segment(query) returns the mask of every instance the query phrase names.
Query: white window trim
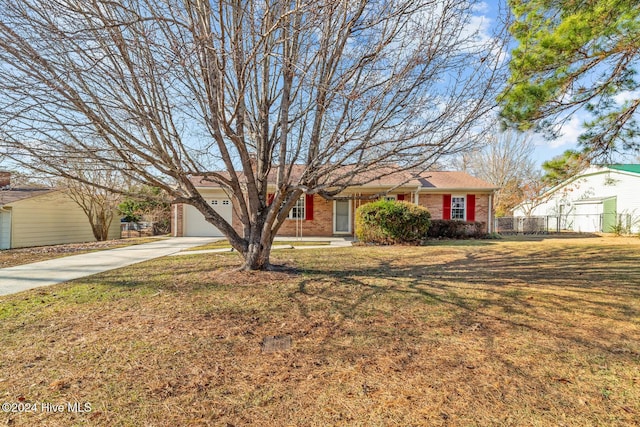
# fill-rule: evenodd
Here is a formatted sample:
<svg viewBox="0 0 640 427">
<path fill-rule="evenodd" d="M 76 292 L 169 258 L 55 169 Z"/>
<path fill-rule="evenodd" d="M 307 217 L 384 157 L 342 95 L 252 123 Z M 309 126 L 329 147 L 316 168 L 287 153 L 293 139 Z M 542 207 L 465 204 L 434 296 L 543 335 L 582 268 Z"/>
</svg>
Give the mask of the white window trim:
<svg viewBox="0 0 640 427">
<path fill-rule="evenodd" d="M 465 194 L 452 194 L 451 197 L 451 207 L 450 205 L 451 212 L 450 216 L 452 220 L 465 221 L 467 220 L 467 198 Z M 453 205 L 454 201 L 454 198 L 459 198 L 463 199 L 463 218 L 454 218 L 454 209 Z"/>
<path fill-rule="evenodd" d="M 302 217 L 295 217 L 293 216 L 295 205 L 290 209 L 288 214 L 287 217 L 288 220 L 305 220 L 306 218 L 306 202 L 305 195 L 302 195 L 298 201 L 295 203 L 301 203 L 301 207 Z"/>
</svg>

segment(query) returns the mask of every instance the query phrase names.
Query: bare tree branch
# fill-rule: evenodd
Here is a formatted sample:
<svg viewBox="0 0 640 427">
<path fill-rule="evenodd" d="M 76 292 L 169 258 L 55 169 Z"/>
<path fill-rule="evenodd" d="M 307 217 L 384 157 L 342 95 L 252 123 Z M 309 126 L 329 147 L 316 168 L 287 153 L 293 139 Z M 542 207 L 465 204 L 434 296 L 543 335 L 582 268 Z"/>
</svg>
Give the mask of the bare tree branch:
<svg viewBox="0 0 640 427">
<path fill-rule="evenodd" d="M 503 80 L 503 38 L 486 36 L 472 26 L 474 0 L 374 1 L 293 0 L 212 2 L 208 0 L 94 0 L 14 1 L 0 0 L 0 141 L 3 154 L 21 164 L 55 175 L 87 182 L 70 167 L 68 159 L 85 159 L 106 170 L 117 170 L 131 180 L 162 189 L 177 201 L 191 204 L 228 237 L 232 245 L 244 256 L 246 268 L 267 268 L 272 240 L 287 213 L 303 192 L 333 197 L 347 186 L 367 183 L 393 171 L 419 171 L 427 169 L 443 154 L 457 153 L 474 146 L 483 136 L 482 120 L 494 107 L 494 98 Z M 197 175 L 221 186 L 232 199 L 242 226 L 238 231 L 205 202 L 192 181 Z M 274 203 L 267 205 L 267 192 L 274 192 Z"/>
</svg>

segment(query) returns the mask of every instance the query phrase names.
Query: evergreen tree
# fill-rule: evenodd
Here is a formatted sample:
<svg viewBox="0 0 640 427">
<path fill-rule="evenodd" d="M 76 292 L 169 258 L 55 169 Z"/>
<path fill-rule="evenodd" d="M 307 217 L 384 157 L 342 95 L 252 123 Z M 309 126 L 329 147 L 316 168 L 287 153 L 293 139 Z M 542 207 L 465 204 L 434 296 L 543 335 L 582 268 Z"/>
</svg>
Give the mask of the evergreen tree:
<svg viewBox="0 0 640 427">
<path fill-rule="evenodd" d="M 502 105 L 502 115 L 507 125 L 524 129 L 536 128 L 555 136 L 560 122 L 583 107 L 593 115 L 593 119 L 585 123 L 587 130 L 579 139 L 592 156 L 617 150 L 638 149 L 638 117 L 640 102 L 637 74 L 640 49 L 640 10 L 637 0 L 508 0 L 515 18 L 510 30 L 519 44 L 512 54 L 510 65 L 511 74 L 508 86 L 500 98 Z"/>
</svg>

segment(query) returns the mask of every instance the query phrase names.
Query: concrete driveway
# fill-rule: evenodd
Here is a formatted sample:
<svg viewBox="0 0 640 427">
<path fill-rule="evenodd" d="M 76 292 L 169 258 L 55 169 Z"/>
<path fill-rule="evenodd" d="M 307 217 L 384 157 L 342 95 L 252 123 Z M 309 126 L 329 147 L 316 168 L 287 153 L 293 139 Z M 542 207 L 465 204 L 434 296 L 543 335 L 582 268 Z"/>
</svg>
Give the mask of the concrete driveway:
<svg viewBox="0 0 640 427">
<path fill-rule="evenodd" d="M 7 295 L 38 287 L 52 285 L 122 267 L 148 260 L 174 254 L 184 249 L 219 240 L 214 238 L 192 237 L 168 238 L 167 239 L 149 243 L 102 251 L 65 257 L 13 267 L 0 269 L 0 295 Z"/>
</svg>

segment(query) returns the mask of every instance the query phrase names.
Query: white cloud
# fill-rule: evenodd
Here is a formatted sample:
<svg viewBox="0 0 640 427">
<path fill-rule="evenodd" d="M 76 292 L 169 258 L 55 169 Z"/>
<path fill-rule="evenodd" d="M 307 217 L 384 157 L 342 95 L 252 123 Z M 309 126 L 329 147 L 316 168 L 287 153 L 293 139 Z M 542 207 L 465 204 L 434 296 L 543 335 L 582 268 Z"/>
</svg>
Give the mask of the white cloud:
<svg viewBox="0 0 640 427">
<path fill-rule="evenodd" d="M 486 14 L 489 12 L 490 8 L 488 3 L 486 2 L 479 2 L 475 4 L 474 4 L 472 9 L 474 13 Z"/>
<path fill-rule="evenodd" d="M 585 130 L 582 124 L 585 120 L 584 114 L 577 113 L 572 115 L 570 119 L 565 122 L 561 129 L 561 133 L 557 138 L 552 140 L 546 139 L 542 134 L 534 133 L 532 138 L 535 148 L 533 157 L 535 162 L 540 165 L 545 161 L 562 154 L 565 150 L 579 150 L 578 142 L 578 138 Z"/>
<path fill-rule="evenodd" d="M 533 141 L 536 146 L 546 147 L 554 149 L 563 147 L 567 147 L 567 149 L 574 147 L 578 144 L 578 139 L 581 134 L 585 132 L 585 128 L 583 127 L 583 123 L 586 119 L 585 115 L 580 113 L 574 113 L 568 120 L 564 122 L 560 130 L 558 137 L 550 140 L 545 138 L 542 134 L 536 133 L 533 134 Z"/>
<path fill-rule="evenodd" d="M 622 92 L 618 94 L 613 97 L 614 101 L 619 105 L 621 105 L 628 101 L 631 101 L 639 98 L 640 96 L 640 90 L 636 90 L 634 91 L 628 91 Z"/>
</svg>

